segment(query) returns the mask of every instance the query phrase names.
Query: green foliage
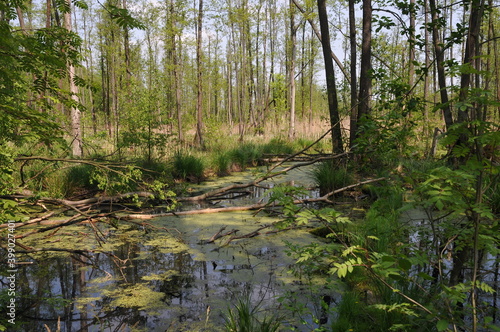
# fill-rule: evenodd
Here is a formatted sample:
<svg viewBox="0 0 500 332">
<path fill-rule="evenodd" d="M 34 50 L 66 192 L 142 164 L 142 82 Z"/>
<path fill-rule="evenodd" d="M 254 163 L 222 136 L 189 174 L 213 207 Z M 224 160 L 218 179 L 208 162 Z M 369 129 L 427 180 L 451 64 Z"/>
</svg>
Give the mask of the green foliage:
<svg viewBox="0 0 500 332">
<path fill-rule="evenodd" d="M 8 194 L 12 188 L 13 176 L 13 162 L 14 162 L 12 154 L 13 153 L 12 149 L 5 145 L 0 143 L 0 195 Z"/>
<path fill-rule="evenodd" d="M 304 210 L 299 206 L 294 203 L 295 200 L 305 196 L 307 192 L 304 188 L 286 185 L 278 185 L 268 191 L 269 197 L 268 204 L 272 204 L 276 203 L 282 206 L 282 213 L 284 217 L 284 220 L 276 224 L 277 227 L 285 228 L 296 224 L 303 225 L 307 223 L 309 218 L 315 217 L 306 209 Z"/>
<path fill-rule="evenodd" d="M 416 192 L 423 198 L 424 207 L 429 208 L 435 208 L 441 211 L 445 208 L 458 214 L 464 213 L 467 208 L 468 202 L 472 200 L 475 196 L 475 187 L 474 189 L 475 175 L 463 170 L 453 170 L 447 167 L 440 167 L 431 171 L 427 179 L 416 188 Z"/>
<path fill-rule="evenodd" d="M 90 183 L 97 186 L 97 188 L 107 195 L 113 195 L 130 191 L 135 191 L 141 181 L 142 173 L 139 169 L 129 165 L 130 166 L 117 166 L 95 167 L 90 177 Z"/>
<path fill-rule="evenodd" d="M 370 331 L 372 325 L 368 323 L 370 314 L 365 303 L 358 293 L 354 291 L 348 291 L 344 293 L 338 305 L 334 309 L 336 313 L 336 317 L 330 326 L 330 331 Z"/>
<path fill-rule="evenodd" d="M 93 166 L 86 164 L 82 164 L 71 167 L 65 172 L 64 179 L 65 180 L 63 185 L 67 192 L 63 197 L 69 197 L 77 193 L 81 190 L 88 191 L 98 191 L 98 185 L 92 181 L 92 179 L 94 168 Z"/>
<path fill-rule="evenodd" d="M 486 188 L 485 195 L 487 203 L 491 209 L 494 214 L 500 214 L 500 174 L 491 174 L 486 181 Z"/>
<path fill-rule="evenodd" d="M 106 2 L 106 9 L 113 20 L 122 28 L 132 29 L 135 28 L 144 30 L 147 27 L 143 23 L 133 17 L 127 9 L 117 7 L 113 5 L 109 2 Z"/>
<path fill-rule="evenodd" d="M 188 180 L 192 182 L 200 182 L 204 177 L 205 166 L 202 160 L 194 155 L 177 152 L 174 156 L 172 161 L 173 173 L 174 177 L 184 180 Z"/>
</svg>

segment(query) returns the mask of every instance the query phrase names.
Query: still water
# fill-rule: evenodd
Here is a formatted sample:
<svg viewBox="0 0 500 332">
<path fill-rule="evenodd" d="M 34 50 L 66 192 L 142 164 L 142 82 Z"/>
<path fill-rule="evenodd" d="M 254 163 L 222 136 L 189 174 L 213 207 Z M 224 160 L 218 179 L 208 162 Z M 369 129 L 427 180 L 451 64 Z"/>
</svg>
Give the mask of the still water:
<svg viewBox="0 0 500 332">
<path fill-rule="evenodd" d="M 294 259 L 288 256 L 285 243 L 306 244 L 318 240 L 304 230 L 291 230 L 274 233 L 272 228 L 264 228 L 278 219 L 248 211 L 175 217 L 160 217 L 146 223 L 122 221 L 110 224 L 100 222 L 65 227 L 50 234 L 31 235 L 23 244 L 42 250 L 28 255 L 18 252 L 18 260 L 27 263 L 20 265 L 16 274 L 16 326 L 9 326 L 9 331 L 56 331 L 60 325 L 60 331 L 222 331 L 225 316 L 239 299 L 247 299 L 255 306 L 259 306 L 261 316 L 280 315 L 289 327 L 307 331 L 316 327 L 310 315 L 321 316 L 321 286 L 309 287 L 310 282 L 293 275 L 289 271 Z M 261 229 L 257 237 L 235 240 L 226 245 L 229 235 L 211 243 L 205 243 L 223 227 L 225 232 L 237 230 L 236 235 L 243 235 Z M 255 176 L 251 171 L 195 188 L 201 191 L 222 186 L 227 182 L 244 182 Z M 307 186 L 311 184 L 306 172 L 297 170 L 265 184 L 272 187 L 278 182 L 289 182 L 290 178 L 304 180 L 299 184 Z M 284 310 L 288 302 L 298 299 L 305 305 L 304 314 L 292 316 Z M 242 205 L 264 199 L 262 190 L 258 189 L 236 203 Z M 234 204 L 234 200 L 211 202 L 219 207 Z M 206 205 L 183 206 L 184 209 L 206 208 Z"/>
</svg>

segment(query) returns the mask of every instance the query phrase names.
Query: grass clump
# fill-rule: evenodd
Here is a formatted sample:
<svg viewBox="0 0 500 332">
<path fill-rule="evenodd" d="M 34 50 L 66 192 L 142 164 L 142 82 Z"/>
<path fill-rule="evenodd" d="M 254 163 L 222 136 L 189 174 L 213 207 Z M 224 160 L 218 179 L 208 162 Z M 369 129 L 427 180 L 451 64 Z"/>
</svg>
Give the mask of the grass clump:
<svg viewBox="0 0 500 332">
<path fill-rule="evenodd" d="M 353 183 L 354 178 L 350 170 L 346 167 L 332 161 L 325 161 L 318 164 L 312 171 L 312 175 L 316 184 L 319 188 L 321 196 L 327 193 L 346 186 Z"/>
<path fill-rule="evenodd" d="M 172 164 L 173 168 L 172 172 L 175 178 L 192 182 L 198 183 L 202 181 L 204 177 L 205 166 L 202 160 L 199 158 L 190 154 L 186 154 L 181 152 L 178 152 L 174 155 Z"/>
<path fill-rule="evenodd" d="M 280 319 L 274 315 L 270 317 L 266 316 L 260 320 L 258 318 L 259 306 L 252 307 L 248 298 L 244 299 L 239 299 L 238 302 L 233 309 L 229 309 L 227 314 L 224 318 L 226 323 L 224 327 L 226 332 L 272 332 L 279 331 L 281 324 Z"/>
<path fill-rule="evenodd" d="M 257 166 L 260 158 L 262 157 L 263 151 L 261 147 L 253 143 L 246 143 L 230 151 L 230 155 L 233 162 L 235 164 L 241 169 L 243 170 L 250 166 Z"/>
<path fill-rule="evenodd" d="M 262 148 L 262 154 L 279 155 L 288 155 L 292 154 L 296 151 L 295 150 L 294 146 L 290 142 L 280 138 L 272 138 L 268 143 L 264 144 Z"/>
<path fill-rule="evenodd" d="M 230 174 L 231 173 L 232 165 L 232 159 L 230 153 L 226 151 L 218 151 L 214 156 L 212 162 L 212 166 L 215 173 L 219 176 L 225 176 Z"/>
</svg>

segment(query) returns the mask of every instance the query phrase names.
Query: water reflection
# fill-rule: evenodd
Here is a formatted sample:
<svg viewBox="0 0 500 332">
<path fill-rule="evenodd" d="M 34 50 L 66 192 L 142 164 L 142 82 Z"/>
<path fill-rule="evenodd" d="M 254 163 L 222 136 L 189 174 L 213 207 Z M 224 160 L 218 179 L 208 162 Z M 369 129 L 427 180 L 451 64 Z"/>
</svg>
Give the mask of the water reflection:
<svg viewBox="0 0 500 332">
<path fill-rule="evenodd" d="M 220 216 L 217 223 L 212 222 L 214 216 L 183 218 L 181 227 L 179 218 L 168 218 L 158 221 L 158 225 L 176 227 L 182 234 L 183 242 L 165 231 L 148 232 L 125 225 L 117 229 L 101 226 L 101 230 L 108 235 L 105 242 L 98 243 L 90 237 L 76 236 L 90 231 L 89 225 L 72 226 L 57 238 L 58 242 L 66 244 L 66 248 L 94 248 L 84 255 L 60 252 L 53 253 L 43 252 L 26 255 L 22 260 L 34 263 L 20 267 L 18 271 L 17 294 L 19 295 L 16 327 L 11 331 L 56 331 L 60 320 L 61 331 L 129 331 L 136 329 L 147 331 L 219 331 L 223 324 L 223 312 L 244 293 L 248 294 L 253 303 L 265 303 L 264 308 L 278 308 L 279 304 L 276 299 L 290 289 L 291 279 L 287 272 L 292 260 L 285 255 L 282 235 L 236 241 L 229 246 L 219 247 L 220 243 L 201 245 L 199 240 L 211 236 L 223 223 L 239 228 L 243 232 L 267 221 L 265 218 L 254 221 L 251 214 L 240 213 Z M 303 241 L 306 233 L 287 233 L 287 239 L 295 237 Z M 47 241 L 39 238 L 31 241 L 40 241 L 42 247 L 54 246 Z"/>
</svg>

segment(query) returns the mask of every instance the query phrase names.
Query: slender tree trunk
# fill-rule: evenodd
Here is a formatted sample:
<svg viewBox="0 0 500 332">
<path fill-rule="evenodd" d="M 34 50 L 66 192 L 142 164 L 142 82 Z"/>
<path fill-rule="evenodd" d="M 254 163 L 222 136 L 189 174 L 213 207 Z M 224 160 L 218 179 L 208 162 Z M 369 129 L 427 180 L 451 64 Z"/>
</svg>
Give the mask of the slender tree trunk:
<svg viewBox="0 0 500 332">
<path fill-rule="evenodd" d="M 371 0 L 363 0 L 363 18 L 362 41 L 362 46 L 360 74 L 360 81 L 357 120 L 358 118 L 358 125 L 363 119 L 369 115 L 371 83 L 371 40 L 372 18 L 372 7 Z M 359 129 L 358 134 L 359 136 Z"/>
<path fill-rule="evenodd" d="M 326 7 L 326 0 L 319 0 L 317 1 L 321 35 L 321 39 L 325 69 L 327 89 L 330 120 L 330 125 L 332 129 L 332 153 L 342 153 L 343 151 L 342 137 L 340 123 L 335 77 L 333 63 L 331 55 L 332 53 L 331 49 L 328 23 L 328 19 Z"/>
<path fill-rule="evenodd" d="M 71 106 L 70 112 L 71 122 L 71 139 L 72 153 L 74 157 L 82 157 L 83 153 L 83 147 L 81 125 L 81 113 L 79 108 L 79 104 L 78 89 L 76 85 L 74 80 L 75 76 L 75 69 L 72 63 L 68 63 L 67 66 L 68 75 L 70 90 L 71 98 L 73 102 Z M 70 33 L 72 29 L 71 16 L 71 11 L 67 11 L 69 12 L 64 13 L 64 23 L 65 29 Z M 71 10 L 71 0 L 67 0 L 67 5 Z"/>
<path fill-rule="evenodd" d="M 181 66 L 179 58 L 180 58 L 179 54 L 181 53 L 180 47 L 181 43 L 179 41 L 179 47 L 175 47 L 173 51 L 174 51 L 173 57 L 174 63 L 174 80 L 176 95 L 175 100 L 177 119 L 178 138 L 180 143 L 183 144 L 184 140 L 183 128 L 182 123 L 183 123 L 182 118 L 182 90 L 180 74 L 180 68 Z M 174 38 L 174 46 L 176 43 L 175 36 Z"/>
<path fill-rule="evenodd" d="M 424 75 L 423 97 L 424 101 L 423 109 L 424 115 L 423 132 L 423 136 L 426 137 L 426 152 L 429 145 L 429 136 L 430 132 L 429 119 L 429 108 L 428 104 L 429 92 L 429 87 L 430 83 L 429 74 Z M 429 38 L 429 33 L 428 29 L 424 29 L 425 46 L 424 48 L 425 64 L 425 68 L 430 69 L 430 61 Z M 428 26 L 429 17 L 428 12 L 428 2 L 429 1 L 425 0 L 424 5 L 424 26 Z M 430 157 L 434 156 L 433 149 L 431 149 Z"/>
<path fill-rule="evenodd" d="M 289 0 L 290 20 L 290 50 L 289 73 L 289 98 L 290 116 L 288 138 L 292 140 L 295 136 L 295 122 L 296 112 L 295 108 L 296 90 L 295 77 L 296 55 L 296 33 L 295 18 L 294 7 L 291 0 Z"/>
<path fill-rule="evenodd" d="M 197 74 L 197 97 L 196 110 L 197 116 L 196 135 L 195 140 L 196 144 L 200 147 L 204 147 L 203 126 L 203 102 L 202 79 L 203 70 L 202 59 L 202 34 L 203 12 L 203 0 L 199 0 L 198 16 L 197 21 L 197 43 L 196 52 Z"/>
<path fill-rule="evenodd" d="M 355 5 L 355 0 L 348 0 L 349 12 L 349 29 L 350 51 L 350 76 L 351 80 L 350 85 L 350 109 L 350 148 L 354 148 L 357 132 L 357 122 L 358 118 L 357 115 L 358 107 L 357 102 L 358 104 L 357 73 L 357 47 L 356 38 Z"/>
<path fill-rule="evenodd" d="M 444 65 L 444 51 L 442 47 L 442 43 L 439 36 L 438 19 L 438 13 L 435 0 L 429 0 L 429 4 L 432 17 L 432 35 L 436 65 L 441 102 L 440 106 L 443 112 L 446 128 L 448 131 L 453 124 L 453 120 L 447 91 L 446 77 Z"/>
<path fill-rule="evenodd" d="M 416 4 L 415 0 L 410 0 L 410 23 L 409 30 L 410 28 L 409 44 L 408 69 L 409 67 L 408 74 L 408 82 L 411 90 L 413 88 L 414 82 L 415 71 L 414 67 L 415 55 L 415 32 L 416 28 L 415 17 L 416 16 L 415 9 Z"/>
</svg>

